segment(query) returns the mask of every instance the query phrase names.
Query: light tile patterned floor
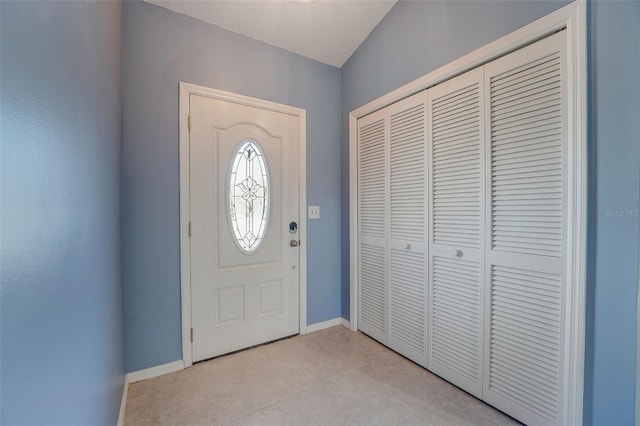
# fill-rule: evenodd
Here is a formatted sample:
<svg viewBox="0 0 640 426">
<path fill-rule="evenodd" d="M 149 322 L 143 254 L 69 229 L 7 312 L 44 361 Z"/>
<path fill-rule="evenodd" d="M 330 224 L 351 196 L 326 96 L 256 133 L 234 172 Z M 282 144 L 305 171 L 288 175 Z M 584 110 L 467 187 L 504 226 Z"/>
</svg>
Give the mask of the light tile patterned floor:
<svg viewBox="0 0 640 426">
<path fill-rule="evenodd" d="M 130 385 L 126 409 L 125 426 L 170 425 L 198 426 L 203 425 L 386 425 L 513 425 L 517 422 L 362 334 L 338 326 L 307 335 L 300 336 L 197 364 L 189 369 Z"/>
</svg>

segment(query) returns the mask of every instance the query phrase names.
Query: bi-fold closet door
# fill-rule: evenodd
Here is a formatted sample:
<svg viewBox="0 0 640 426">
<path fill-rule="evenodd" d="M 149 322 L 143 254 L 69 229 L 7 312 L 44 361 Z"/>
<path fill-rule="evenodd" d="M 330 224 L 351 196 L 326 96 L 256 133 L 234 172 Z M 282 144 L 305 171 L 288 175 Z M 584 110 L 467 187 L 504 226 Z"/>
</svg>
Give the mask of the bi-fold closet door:
<svg viewBox="0 0 640 426">
<path fill-rule="evenodd" d="M 359 324 L 362 331 L 419 364 L 426 366 L 427 348 L 426 328 L 427 304 L 427 290 L 424 284 L 426 277 L 426 192 L 425 93 L 419 93 L 365 117 L 359 121 L 358 134 L 359 165 L 358 169 L 359 193 L 358 205 L 359 217 L 359 287 L 360 295 Z"/>
<path fill-rule="evenodd" d="M 484 207 L 485 155 L 484 130 L 485 123 L 483 71 L 480 67 L 427 90 L 428 119 L 429 211 L 429 263 L 428 284 L 430 299 L 430 348 L 427 365 L 431 370 L 477 397 L 482 397 L 484 330 L 484 297 L 485 211 Z"/>
<path fill-rule="evenodd" d="M 563 424 L 566 417 L 564 343 L 568 326 L 566 322 L 567 177 L 568 149 L 565 30 L 548 37 L 358 120 L 358 201 L 359 329 L 451 382 L 527 424 Z"/>
<path fill-rule="evenodd" d="M 571 380 L 566 373 L 564 341 L 569 327 L 565 317 L 568 291 L 566 283 L 568 210 L 568 131 L 565 30 L 485 65 L 484 69 L 487 117 L 486 140 L 487 145 L 485 198 L 487 207 L 485 287 L 486 295 L 485 309 L 484 400 L 528 424 L 563 424 L 567 402 L 562 399 L 566 380 Z"/>
</svg>

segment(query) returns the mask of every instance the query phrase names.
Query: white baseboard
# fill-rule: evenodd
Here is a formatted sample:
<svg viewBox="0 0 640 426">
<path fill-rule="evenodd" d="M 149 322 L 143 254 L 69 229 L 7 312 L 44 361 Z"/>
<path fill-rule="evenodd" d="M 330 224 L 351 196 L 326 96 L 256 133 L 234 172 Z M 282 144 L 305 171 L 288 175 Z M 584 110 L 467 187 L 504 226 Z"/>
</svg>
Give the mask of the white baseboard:
<svg viewBox="0 0 640 426">
<path fill-rule="evenodd" d="M 178 360 L 173 362 L 137 371 L 133 372 L 127 374 L 128 383 L 133 383 L 149 379 L 181 370 L 185 368 L 183 360 Z"/>
<path fill-rule="evenodd" d="M 307 324 L 306 330 L 306 334 L 314 332 L 338 325 L 344 325 L 343 321 L 345 321 L 343 318 L 339 317 L 333 319 L 308 325 Z"/>
<path fill-rule="evenodd" d="M 145 369 L 125 374 L 124 385 L 120 409 L 117 424 L 117 426 L 123 426 L 125 415 L 129 384 L 149 379 L 184 369 L 184 363 L 181 359 L 173 362 Z"/>
<path fill-rule="evenodd" d="M 341 325 L 342 325 L 348 329 L 351 329 L 350 321 L 343 318 L 339 318 L 341 319 Z"/>
<path fill-rule="evenodd" d="M 124 381 L 124 385 L 121 403 L 120 410 L 117 422 L 117 426 L 123 426 L 124 424 L 125 413 L 126 409 L 126 405 L 128 394 L 128 390 L 129 384 L 128 375 L 125 375 Z"/>
</svg>

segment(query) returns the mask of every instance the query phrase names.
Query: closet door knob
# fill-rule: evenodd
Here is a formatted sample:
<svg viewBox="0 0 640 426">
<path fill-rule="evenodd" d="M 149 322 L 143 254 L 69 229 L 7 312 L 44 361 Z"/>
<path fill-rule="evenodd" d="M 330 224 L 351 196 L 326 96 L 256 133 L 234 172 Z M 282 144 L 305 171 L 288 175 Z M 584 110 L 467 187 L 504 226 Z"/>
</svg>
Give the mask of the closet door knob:
<svg viewBox="0 0 640 426">
<path fill-rule="evenodd" d="M 409 243 L 407 243 L 405 247 L 407 249 L 405 250 L 410 250 L 411 248 L 411 244 Z"/>
<path fill-rule="evenodd" d="M 455 249 L 457 250 L 454 250 L 454 253 L 456 257 L 461 258 L 463 257 L 463 251 L 459 249 Z"/>
</svg>

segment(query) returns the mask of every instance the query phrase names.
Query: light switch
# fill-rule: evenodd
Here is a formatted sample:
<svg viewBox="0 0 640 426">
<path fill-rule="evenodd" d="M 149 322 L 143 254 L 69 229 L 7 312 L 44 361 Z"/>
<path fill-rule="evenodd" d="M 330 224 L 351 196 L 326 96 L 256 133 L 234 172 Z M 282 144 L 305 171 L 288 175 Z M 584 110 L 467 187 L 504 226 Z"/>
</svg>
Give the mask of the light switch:
<svg viewBox="0 0 640 426">
<path fill-rule="evenodd" d="M 320 207 L 318 206 L 309 206 L 308 209 L 308 218 L 311 219 L 319 219 L 320 217 Z"/>
</svg>

